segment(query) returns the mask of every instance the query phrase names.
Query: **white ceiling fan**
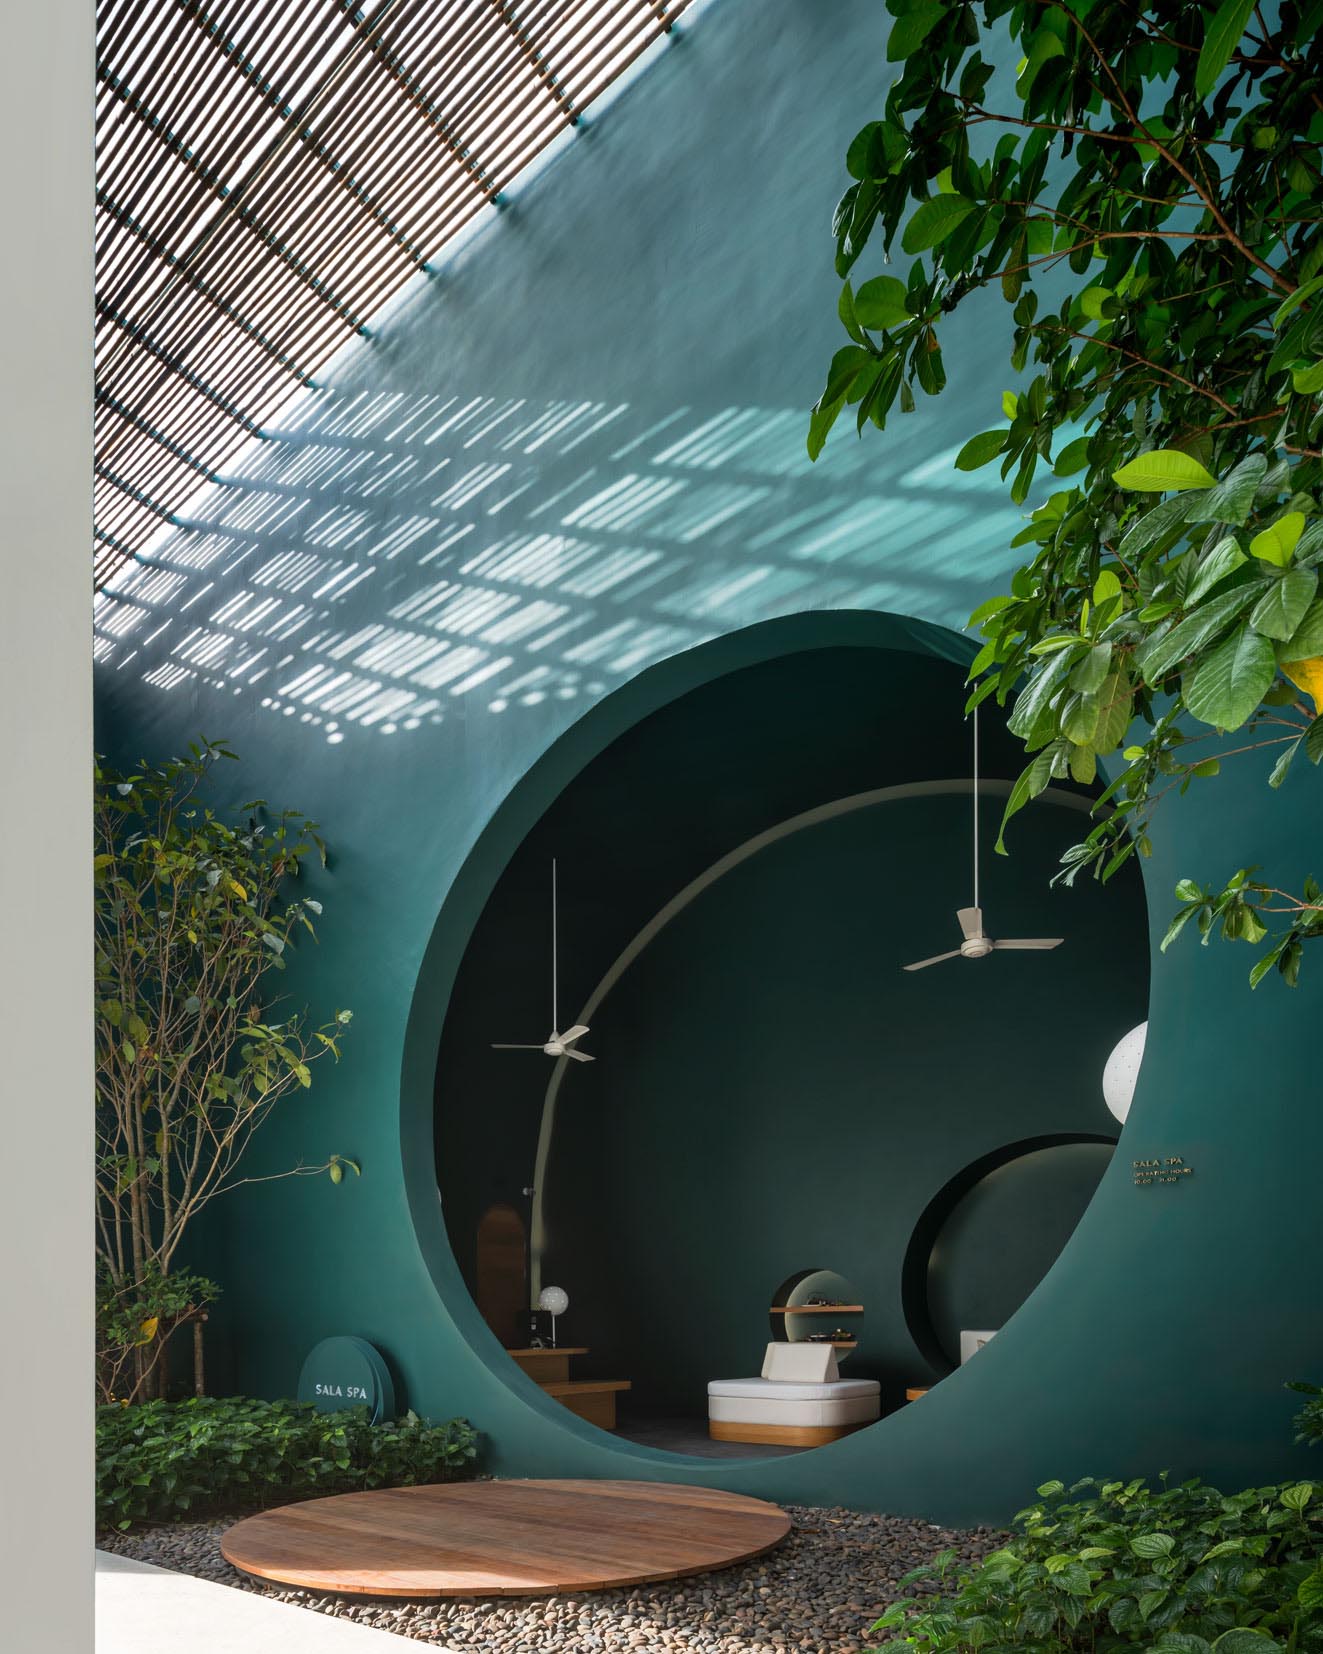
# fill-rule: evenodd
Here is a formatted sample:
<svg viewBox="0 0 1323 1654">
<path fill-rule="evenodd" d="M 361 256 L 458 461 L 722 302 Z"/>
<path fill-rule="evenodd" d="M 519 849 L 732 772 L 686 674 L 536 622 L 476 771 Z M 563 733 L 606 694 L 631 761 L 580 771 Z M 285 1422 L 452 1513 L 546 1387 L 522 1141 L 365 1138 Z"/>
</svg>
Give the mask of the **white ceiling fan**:
<svg viewBox="0 0 1323 1654">
<path fill-rule="evenodd" d="M 558 955 L 557 932 L 557 890 L 556 861 L 552 859 L 552 1032 L 543 1044 L 514 1044 L 494 1043 L 492 1049 L 511 1049 L 540 1051 L 554 1059 L 567 1058 L 580 1062 L 591 1062 L 595 1060 L 591 1055 L 574 1048 L 575 1043 L 590 1030 L 587 1025 L 577 1024 L 562 1032 L 558 1032 Z"/>
<path fill-rule="evenodd" d="M 956 916 L 964 939 L 958 949 L 903 966 L 904 970 L 913 972 L 956 957 L 981 959 L 994 951 L 1011 950 L 1051 950 L 1061 945 L 1062 938 L 1027 938 L 995 940 L 984 932 L 979 887 L 979 839 L 978 710 L 976 706 L 973 714 L 973 906 L 958 910 Z"/>
</svg>

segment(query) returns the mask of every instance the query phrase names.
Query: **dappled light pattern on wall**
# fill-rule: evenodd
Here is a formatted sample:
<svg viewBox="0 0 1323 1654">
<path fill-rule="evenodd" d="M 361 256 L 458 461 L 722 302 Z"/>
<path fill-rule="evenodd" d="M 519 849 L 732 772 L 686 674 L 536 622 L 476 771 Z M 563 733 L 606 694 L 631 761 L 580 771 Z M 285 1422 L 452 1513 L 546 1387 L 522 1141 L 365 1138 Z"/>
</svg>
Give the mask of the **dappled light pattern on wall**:
<svg viewBox="0 0 1323 1654">
<path fill-rule="evenodd" d="M 837 440 L 816 469 L 806 459 L 800 409 L 677 407 L 658 418 L 628 404 L 320 391 L 307 395 L 284 430 L 250 448 L 237 475 L 205 496 L 193 520 L 118 574 L 96 602 L 96 658 L 165 692 L 190 681 L 258 700 L 269 712 L 317 726 L 333 744 L 356 730 L 396 734 L 450 718 L 475 694 L 494 712 L 548 699 L 592 700 L 651 663 L 734 627 L 810 608 L 889 609 L 956 623 L 1014 558 L 1006 548 L 1021 522 L 987 479 L 952 470 L 953 448 L 933 453 L 931 422 L 916 416 L 911 441 L 892 443 L 885 457 L 851 440 Z"/>
</svg>

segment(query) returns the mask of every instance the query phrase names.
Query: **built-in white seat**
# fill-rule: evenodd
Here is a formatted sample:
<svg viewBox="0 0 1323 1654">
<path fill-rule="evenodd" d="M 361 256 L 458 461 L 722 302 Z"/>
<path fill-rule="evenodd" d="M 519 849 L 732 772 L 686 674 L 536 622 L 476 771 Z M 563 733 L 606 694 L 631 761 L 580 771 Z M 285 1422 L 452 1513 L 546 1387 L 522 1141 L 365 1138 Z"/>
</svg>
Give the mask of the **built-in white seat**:
<svg viewBox="0 0 1323 1654">
<path fill-rule="evenodd" d="M 827 1440 L 880 1418 L 880 1383 L 872 1379 L 840 1379 L 834 1349 L 827 1344 L 773 1342 L 767 1345 L 762 1376 L 709 1381 L 708 1388 L 709 1432 L 720 1439 L 779 1441 Z"/>
<path fill-rule="evenodd" d="M 880 1383 L 875 1380 L 838 1379 L 815 1383 L 751 1378 L 711 1381 L 708 1385 L 709 1419 L 723 1422 L 756 1423 L 798 1426 L 826 1426 L 871 1422 L 880 1416 Z"/>
</svg>

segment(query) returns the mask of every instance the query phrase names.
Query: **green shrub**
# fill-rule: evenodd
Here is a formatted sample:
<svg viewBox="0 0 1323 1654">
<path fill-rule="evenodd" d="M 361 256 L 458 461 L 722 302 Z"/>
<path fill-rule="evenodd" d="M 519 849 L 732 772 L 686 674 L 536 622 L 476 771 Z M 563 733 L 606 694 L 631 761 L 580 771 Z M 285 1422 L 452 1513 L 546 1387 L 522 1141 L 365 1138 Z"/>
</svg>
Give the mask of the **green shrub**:
<svg viewBox="0 0 1323 1654">
<path fill-rule="evenodd" d="M 296 1496 L 450 1480 L 470 1472 L 477 1455 L 477 1432 L 461 1418 L 433 1425 L 410 1413 L 400 1421 L 372 1425 L 362 1407 L 320 1415 L 310 1404 L 262 1401 L 240 1397 L 101 1406 L 97 1411 L 97 1523 L 124 1528 L 137 1521 L 195 1515 L 209 1508 L 258 1505 Z"/>
<path fill-rule="evenodd" d="M 1310 1445 L 1323 1444 L 1323 1387 L 1309 1383 L 1296 1381 L 1287 1387 L 1310 1398 L 1295 1416 L 1297 1433 L 1296 1440 L 1300 1443 Z"/>
<path fill-rule="evenodd" d="M 1307 1482 L 1226 1495 L 1197 1482 L 1154 1490 L 1138 1479 L 1129 1483 L 1049 1483 L 1038 1490 L 1041 1501 L 1016 1516 L 1017 1537 L 975 1567 L 956 1571 L 950 1551 L 903 1581 L 934 1580 L 941 1596 L 895 1603 L 873 1628 L 893 1632 L 888 1646 L 914 1648 L 928 1654 L 1015 1649 L 1018 1654 L 1056 1654 L 1140 1647 L 1158 1654 L 1270 1654 L 1275 1649 L 1301 1654 L 1323 1649 L 1323 1488 Z"/>
</svg>

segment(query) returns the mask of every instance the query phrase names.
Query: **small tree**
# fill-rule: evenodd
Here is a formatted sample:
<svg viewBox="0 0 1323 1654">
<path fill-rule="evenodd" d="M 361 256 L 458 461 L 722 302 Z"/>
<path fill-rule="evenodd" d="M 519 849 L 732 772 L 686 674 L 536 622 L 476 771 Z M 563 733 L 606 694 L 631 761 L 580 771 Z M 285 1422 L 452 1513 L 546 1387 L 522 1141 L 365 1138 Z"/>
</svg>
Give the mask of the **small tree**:
<svg viewBox="0 0 1323 1654">
<path fill-rule="evenodd" d="M 1034 755 L 1008 800 L 1007 818 L 1057 777 L 1092 782 L 1099 758 L 1121 750 L 1123 764 L 1099 800 L 1097 826 L 1064 860 L 1067 883 L 1086 867 L 1105 880 L 1135 851 L 1147 852 L 1152 812 L 1168 793 L 1201 784 L 1234 755 L 1275 748 L 1271 786 L 1282 786 L 1295 757 L 1323 761 L 1323 513 L 1320 509 L 1323 366 L 1323 7 L 1287 0 L 1265 13 L 1254 0 L 985 0 L 887 0 L 894 19 L 886 54 L 899 67 L 882 115 L 854 138 L 845 163 L 854 180 L 836 208 L 837 272 L 845 278 L 874 241 L 912 256 L 906 280 L 884 273 L 842 288 L 838 313 L 850 340 L 836 355 L 809 427 L 812 458 L 844 407 L 878 427 L 946 385 L 939 333 L 945 318 L 981 288 L 999 289 L 1008 309 L 1009 368 L 1019 379 L 988 412 L 1000 421 L 965 444 L 954 464 L 967 471 L 996 462 L 1017 505 L 1047 468 L 1060 480 L 1011 544 L 1033 548 L 1005 592 L 974 611 L 987 641 L 972 665 L 972 701 L 1015 698 L 1009 725 Z M 1323 935 L 1323 898 L 1314 879 L 1283 891 L 1243 868 L 1207 887 L 1185 879 L 1164 948 L 1192 918 L 1203 932 L 1262 946 L 1250 983 L 1274 968 L 1294 985 L 1305 941 Z M 1013 84 L 988 59 L 1020 60 Z"/>
<path fill-rule="evenodd" d="M 269 817 L 262 800 L 242 805 L 243 825 L 230 825 L 199 797 L 216 763 L 235 756 L 222 742 L 189 746 L 189 757 L 121 774 L 100 763 L 96 771 L 96 949 L 98 1380 L 103 1398 L 143 1399 L 164 1389 L 166 1344 L 176 1328 L 199 1317 L 217 1290 L 211 1281 L 176 1267 L 189 1225 L 211 1201 L 246 1181 L 237 1171 L 253 1133 L 282 1097 L 311 1085 L 311 1062 L 328 1053 L 337 1060 L 349 1010 L 310 1030 L 303 1015 L 272 1016 L 280 1004 L 269 988 L 297 931 L 313 934 L 319 902 L 290 893 L 308 855 L 326 856 L 316 825 L 291 810 Z M 355 1163 L 335 1154 L 320 1165 L 295 1167 L 274 1177 L 328 1172 L 337 1184 Z"/>
</svg>

